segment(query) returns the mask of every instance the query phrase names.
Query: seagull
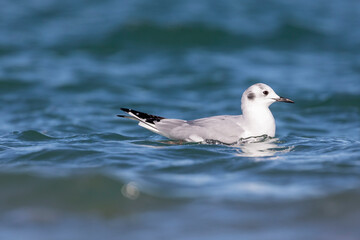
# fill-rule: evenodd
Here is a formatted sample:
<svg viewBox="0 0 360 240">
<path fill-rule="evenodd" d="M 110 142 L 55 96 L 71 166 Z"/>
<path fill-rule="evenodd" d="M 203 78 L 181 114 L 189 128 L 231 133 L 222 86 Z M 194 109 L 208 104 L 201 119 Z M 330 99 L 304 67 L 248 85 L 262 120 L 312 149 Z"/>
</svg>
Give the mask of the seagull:
<svg viewBox="0 0 360 240">
<path fill-rule="evenodd" d="M 188 142 L 207 143 L 205 142 L 214 141 L 226 144 L 237 144 L 240 140 L 254 137 L 265 136 L 274 137 L 276 129 L 275 120 L 269 108 L 272 103 L 276 102 L 295 103 L 291 99 L 278 96 L 271 87 L 263 83 L 257 83 L 246 89 L 241 98 L 241 105 L 242 115 L 222 115 L 203 118 L 192 120 L 186 120 L 166 118 L 141 112 L 132 109 L 124 108 L 120 109 L 129 115 L 116 115 L 119 117 L 126 118 L 138 121 L 138 125 L 158 134 L 173 140 L 180 140 Z"/>
</svg>

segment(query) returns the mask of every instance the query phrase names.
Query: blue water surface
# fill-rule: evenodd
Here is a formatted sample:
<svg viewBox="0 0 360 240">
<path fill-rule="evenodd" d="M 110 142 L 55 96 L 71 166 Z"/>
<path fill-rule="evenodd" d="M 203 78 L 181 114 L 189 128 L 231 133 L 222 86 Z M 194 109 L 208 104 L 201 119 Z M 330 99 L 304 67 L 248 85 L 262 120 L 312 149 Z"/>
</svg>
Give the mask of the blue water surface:
<svg viewBox="0 0 360 240">
<path fill-rule="evenodd" d="M 360 40 L 360 3 L 356 0 L 285 1 L 281 0 L 262 1 L 252 0 L 199 1 L 91 0 L 68 1 L 44 0 L 3 0 L 0 4 L 0 168 L 0 239 L 204 239 L 340 239 L 351 240 L 359 239 L 360 205 Z M 293 99 L 296 105 L 275 103 L 270 107 L 277 121 L 277 138 L 233 146 L 217 144 L 197 144 L 172 141 L 141 128 L 135 122 L 115 117 L 121 113 L 120 107 L 127 107 L 169 118 L 191 119 L 224 114 L 240 114 L 241 94 L 247 87 L 258 82 L 269 84 L 279 95 Z"/>
</svg>

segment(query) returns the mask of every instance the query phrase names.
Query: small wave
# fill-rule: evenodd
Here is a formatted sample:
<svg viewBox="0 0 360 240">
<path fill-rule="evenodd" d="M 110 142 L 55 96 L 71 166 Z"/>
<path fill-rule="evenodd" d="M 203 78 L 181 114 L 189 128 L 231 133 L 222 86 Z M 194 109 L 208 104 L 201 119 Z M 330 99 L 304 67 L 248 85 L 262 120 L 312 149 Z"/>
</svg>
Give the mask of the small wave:
<svg viewBox="0 0 360 240">
<path fill-rule="evenodd" d="M 31 146 L 29 147 L 18 148 L 23 153 L 18 155 L 19 156 L 13 160 L 18 164 L 29 165 L 43 165 L 38 163 L 40 162 L 46 165 L 53 164 L 64 165 L 64 167 L 76 167 L 81 166 L 85 167 L 85 162 L 87 167 L 92 167 L 102 165 L 101 161 L 96 161 L 97 157 L 102 153 L 100 151 L 92 150 L 65 148 L 60 148 L 52 149 L 46 146 L 42 147 L 37 147 Z"/>
<path fill-rule="evenodd" d="M 20 140 L 27 141 L 44 141 L 57 139 L 57 138 L 49 136 L 44 133 L 39 132 L 34 130 L 26 130 L 28 131 L 18 132 L 14 132 L 14 134 L 16 134 L 18 139 Z"/>
<path fill-rule="evenodd" d="M 119 141 L 132 139 L 134 139 L 120 134 L 114 133 L 101 133 L 97 134 L 93 134 L 90 136 L 100 140 L 111 141 Z"/>
</svg>

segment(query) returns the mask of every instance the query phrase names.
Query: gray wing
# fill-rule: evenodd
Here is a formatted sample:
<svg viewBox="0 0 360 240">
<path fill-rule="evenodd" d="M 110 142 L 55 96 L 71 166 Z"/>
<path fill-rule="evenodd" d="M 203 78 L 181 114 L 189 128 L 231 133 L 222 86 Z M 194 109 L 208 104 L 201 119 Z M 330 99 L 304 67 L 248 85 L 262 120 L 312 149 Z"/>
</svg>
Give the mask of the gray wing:
<svg viewBox="0 0 360 240">
<path fill-rule="evenodd" d="M 181 120 L 177 119 L 163 119 L 160 121 L 155 123 L 155 125 L 160 134 L 167 137 L 171 139 L 184 140 L 192 142 L 200 142 L 208 140 L 214 140 L 219 141 L 223 143 L 227 143 L 231 144 L 239 140 L 245 131 L 238 123 L 241 122 L 242 116 L 240 115 L 235 116 L 233 115 L 223 115 L 221 116 L 216 116 L 207 118 L 203 118 L 190 121 Z"/>
<path fill-rule="evenodd" d="M 149 114 L 126 108 L 120 108 L 130 116 L 118 115 L 120 117 L 127 118 L 139 121 L 140 126 L 156 133 L 175 140 L 183 140 L 191 142 L 202 142 L 208 140 L 214 140 L 230 144 L 238 141 L 245 133 L 244 129 L 238 124 L 242 122 L 242 115 L 225 115 L 203 118 L 190 121 L 175 119 L 169 119 L 154 115 Z"/>
</svg>

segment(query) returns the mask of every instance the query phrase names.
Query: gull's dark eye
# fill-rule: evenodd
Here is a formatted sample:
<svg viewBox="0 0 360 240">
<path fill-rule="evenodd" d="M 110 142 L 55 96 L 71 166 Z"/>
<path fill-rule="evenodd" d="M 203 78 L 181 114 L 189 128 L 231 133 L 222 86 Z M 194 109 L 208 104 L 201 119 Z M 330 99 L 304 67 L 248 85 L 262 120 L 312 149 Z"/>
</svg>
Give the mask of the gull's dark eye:
<svg viewBox="0 0 360 240">
<path fill-rule="evenodd" d="M 268 95 L 270 93 L 267 91 L 263 91 L 264 96 L 265 95 Z"/>
</svg>

